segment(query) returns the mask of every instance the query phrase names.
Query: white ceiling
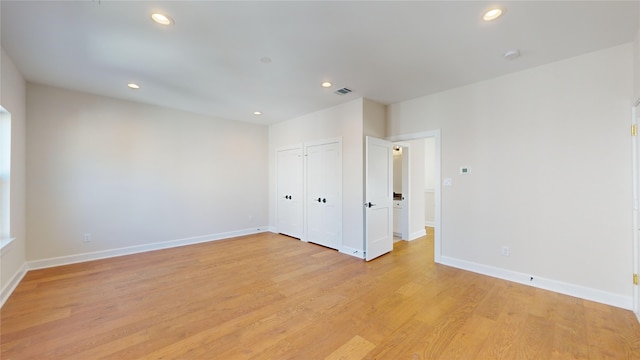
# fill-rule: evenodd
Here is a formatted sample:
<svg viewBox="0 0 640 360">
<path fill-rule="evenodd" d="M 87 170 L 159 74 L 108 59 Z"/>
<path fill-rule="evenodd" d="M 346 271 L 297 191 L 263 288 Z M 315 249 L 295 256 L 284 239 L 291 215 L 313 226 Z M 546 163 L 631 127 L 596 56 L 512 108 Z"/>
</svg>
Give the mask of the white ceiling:
<svg viewBox="0 0 640 360">
<path fill-rule="evenodd" d="M 222 118 L 268 124 L 289 119 L 361 97 L 388 104 L 410 99 L 631 41 L 638 32 L 639 1 L 500 1 L 496 2 L 476 1 L 291 1 L 225 2 L 203 1 L 17 1 L 1 0 L 0 5 L 2 46 L 28 81 L 184 110 Z M 484 11 L 497 3 L 506 10 L 502 17 L 488 24 L 480 19 Z M 163 27 L 150 20 L 150 13 L 162 11 L 176 20 L 173 26 Z M 523 56 L 513 60 L 503 59 L 504 51 L 519 48 Z M 354 90 L 350 95 L 338 96 L 333 92 L 343 86 Z M 140 83 L 141 89 L 132 91 L 125 86 L 130 82 Z M 320 83 L 326 80 L 335 83 L 331 89 L 320 88 Z M 265 56 L 273 60 L 269 63 L 261 62 Z M 252 114 L 257 110 L 264 112 L 260 117 Z"/>
</svg>

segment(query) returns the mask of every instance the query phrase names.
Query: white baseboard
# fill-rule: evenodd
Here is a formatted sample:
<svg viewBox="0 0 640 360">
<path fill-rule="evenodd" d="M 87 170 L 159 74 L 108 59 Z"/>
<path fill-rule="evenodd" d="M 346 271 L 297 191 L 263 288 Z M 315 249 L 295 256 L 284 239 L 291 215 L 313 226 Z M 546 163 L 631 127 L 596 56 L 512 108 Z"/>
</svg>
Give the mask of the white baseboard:
<svg viewBox="0 0 640 360">
<path fill-rule="evenodd" d="M 268 231 L 274 233 L 278 233 L 277 228 L 276 226 L 269 226 L 268 229 Z"/>
<path fill-rule="evenodd" d="M 409 239 L 407 240 L 411 241 L 421 237 L 426 236 L 426 231 L 424 228 L 419 231 L 411 233 L 410 232 Z"/>
<path fill-rule="evenodd" d="M 435 223 L 432 221 L 425 221 L 425 226 L 428 227 L 435 227 Z"/>
<path fill-rule="evenodd" d="M 27 263 L 24 263 L 18 270 L 11 278 L 11 279 L 5 286 L 1 291 L 0 304 L 0 309 L 12 293 L 25 276 L 27 272 Z"/>
<path fill-rule="evenodd" d="M 241 236 L 266 232 L 269 227 L 265 226 L 256 228 L 228 232 L 167 241 L 121 248 L 105 250 L 88 253 L 78 254 L 39 260 L 29 261 L 27 264 L 27 269 L 32 270 L 83 262 L 108 258 L 144 252 L 164 249 L 195 244 Z"/>
<path fill-rule="evenodd" d="M 349 255 L 360 259 L 364 259 L 364 254 L 362 250 L 349 247 L 345 246 L 344 246 L 338 251 L 341 253 Z"/>
<path fill-rule="evenodd" d="M 632 297 L 608 292 L 596 289 L 549 279 L 542 278 L 531 275 L 495 267 L 443 256 L 441 256 L 439 263 L 453 267 L 485 275 L 555 292 L 596 302 L 630 310 L 632 309 Z"/>
</svg>

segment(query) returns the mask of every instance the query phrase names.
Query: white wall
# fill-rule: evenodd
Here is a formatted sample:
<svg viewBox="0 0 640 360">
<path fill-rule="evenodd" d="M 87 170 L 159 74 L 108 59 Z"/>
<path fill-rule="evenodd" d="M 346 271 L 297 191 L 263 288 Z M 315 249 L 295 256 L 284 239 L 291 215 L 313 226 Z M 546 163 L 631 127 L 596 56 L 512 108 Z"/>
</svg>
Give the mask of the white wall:
<svg viewBox="0 0 640 360">
<path fill-rule="evenodd" d="M 270 225 L 275 228 L 277 221 L 276 213 L 275 152 L 278 147 L 300 144 L 306 142 L 338 137 L 342 137 L 343 159 L 343 247 L 349 247 L 343 251 L 356 250 L 362 254 L 363 248 L 363 205 L 364 201 L 363 192 L 363 99 L 357 99 L 347 103 L 269 126 L 269 190 L 270 206 L 269 213 Z"/>
<path fill-rule="evenodd" d="M 222 234 L 265 227 L 268 223 L 268 197 L 267 190 L 268 158 L 265 152 L 268 147 L 267 127 L 212 118 L 184 112 L 40 85 L 27 84 L 27 139 L 27 223 L 28 229 L 27 260 L 35 260 L 86 253 L 195 237 L 212 238 Z M 83 233 L 91 233 L 92 242 L 83 243 Z"/>
<path fill-rule="evenodd" d="M 425 217 L 425 226 L 435 226 L 435 183 L 436 179 L 435 158 L 435 138 L 426 138 L 424 141 L 425 154 L 424 158 L 425 162 L 425 183 L 424 187 L 425 205 L 424 209 Z"/>
<path fill-rule="evenodd" d="M 402 193 L 402 174 L 403 170 L 402 165 L 402 148 L 398 151 L 394 150 L 393 153 L 393 192 L 398 193 Z"/>
<path fill-rule="evenodd" d="M 11 168 L 10 201 L 10 229 L 12 237 L 16 237 L 14 241 L 2 249 L 0 257 L 0 287 L 3 301 L 9 288 L 15 286 L 15 283 L 24 271 L 23 266 L 26 260 L 25 250 L 26 232 L 25 197 L 25 165 L 26 151 L 25 147 L 26 141 L 26 111 L 25 107 L 26 89 L 26 82 L 4 50 L 0 48 L 1 55 L 0 62 L 0 105 L 11 113 Z"/>
<path fill-rule="evenodd" d="M 424 139 L 419 139 L 402 142 L 409 144 L 409 172 L 410 179 L 409 184 L 410 188 L 409 192 L 410 196 L 409 207 L 410 205 L 409 220 L 409 240 L 413 240 L 419 237 L 424 236 L 425 232 L 424 226 L 425 212 L 425 199 L 424 195 L 425 173 L 425 158 Z"/>
<path fill-rule="evenodd" d="M 629 128 L 630 99 L 633 95 L 633 46 L 626 44 L 448 91 L 389 106 L 389 136 L 408 134 L 438 129 L 442 131 L 442 178 L 453 178 L 453 187 L 442 187 L 442 257 L 493 268 L 527 274 L 594 290 L 630 303 L 632 262 L 631 211 L 631 158 Z M 473 171 L 468 175 L 458 175 L 460 165 L 469 165 Z M 501 256 L 501 246 L 510 246 L 511 256 Z"/>
<path fill-rule="evenodd" d="M 386 135 L 386 129 L 387 125 L 386 118 L 386 105 L 378 103 L 369 99 L 364 98 L 362 99 L 363 113 L 363 135 L 375 137 L 383 139 Z"/>
<path fill-rule="evenodd" d="M 424 154 L 425 168 L 424 189 L 427 190 L 434 191 L 435 189 L 436 174 L 435 163 L 435 138 L 424 138 Z"/>
</svg>

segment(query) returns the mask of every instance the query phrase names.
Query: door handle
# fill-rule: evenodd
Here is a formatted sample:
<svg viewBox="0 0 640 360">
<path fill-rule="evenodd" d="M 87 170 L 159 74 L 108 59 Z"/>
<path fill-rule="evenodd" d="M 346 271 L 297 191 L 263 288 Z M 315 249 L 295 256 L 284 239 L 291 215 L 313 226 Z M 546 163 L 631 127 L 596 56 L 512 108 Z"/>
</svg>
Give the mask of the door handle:
<svg viewBox="0 0 640 360">
<path fill-rule="evenodd" d="M 365 203 L 365 207 L 371 208 L 372 207 L 377 205 L 370 202 L 367 203 Z"/>
<path fill-rule="evenodd" d="M 316 201 L 320 203 L 321 202 L 321 198 L 318 198 Z"/>
<path fill-rule="evenodd" d="M 324 199 L 323 197 L 322 202 L 325 203 L 327 202 L 325 197 Z"/>
</svg>

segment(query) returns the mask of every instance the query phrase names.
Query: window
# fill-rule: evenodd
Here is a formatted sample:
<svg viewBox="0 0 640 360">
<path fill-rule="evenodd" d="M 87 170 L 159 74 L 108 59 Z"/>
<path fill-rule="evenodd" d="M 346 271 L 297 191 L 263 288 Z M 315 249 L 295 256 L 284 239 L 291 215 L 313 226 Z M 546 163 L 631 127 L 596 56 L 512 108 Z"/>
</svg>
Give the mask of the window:
<svg viewBox="0 0 640 360">
<path fill-rule="evenodd" d="M 0 105 L 0 249 L 11 242 L 10 234 L 10 176 L 11 144 L 11 114 Z"/>
</svg>

